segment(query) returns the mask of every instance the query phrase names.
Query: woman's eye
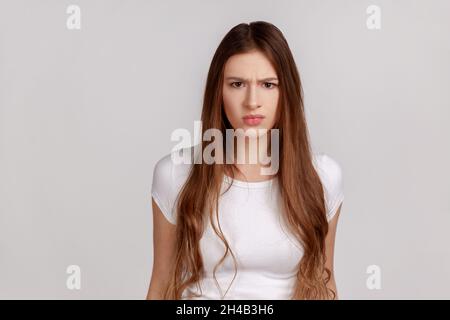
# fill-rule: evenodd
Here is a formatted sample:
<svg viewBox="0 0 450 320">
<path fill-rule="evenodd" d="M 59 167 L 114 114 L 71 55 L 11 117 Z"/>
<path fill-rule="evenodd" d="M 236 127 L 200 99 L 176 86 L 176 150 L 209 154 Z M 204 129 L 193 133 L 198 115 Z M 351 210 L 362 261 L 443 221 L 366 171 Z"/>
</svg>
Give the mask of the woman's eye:
<svg viewBox="0 0 450 320">
<path fill-rule="evenodd" d="M 266 88 L 270 89 L 276 86 L 276 84 L 267 82 L 264 84 L 266 87 Z"/>
<path fill-rule="evenodd" d="M 264 86 L 269 89 L 271 89 L 275 87 L 277 85 L 274 83 L 273 83 L 268 82 L 264 83 Z M 239 88 L 243 86 L 243 82 L 234 82 L 230 84 L 232 85 L 230 86 L 237 88 Z"/>
</svg>

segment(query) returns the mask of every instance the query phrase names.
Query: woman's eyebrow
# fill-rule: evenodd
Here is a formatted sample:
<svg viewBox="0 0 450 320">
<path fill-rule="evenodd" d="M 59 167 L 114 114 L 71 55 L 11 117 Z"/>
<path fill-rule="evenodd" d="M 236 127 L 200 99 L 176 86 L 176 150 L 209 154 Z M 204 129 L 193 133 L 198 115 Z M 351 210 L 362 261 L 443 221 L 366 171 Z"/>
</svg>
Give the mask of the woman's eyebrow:
<svg viewBox="0 0 450 320">
<path fill-rule="evenodd" d="M 240 77 L 230 76 L 232 77 L 226 77 L 226 80 L 230 80 L 241 81 L 246 81 L 249 79 L 245 79 Z M 276 77 L 270 77 L 266 78 L 257 80 L 260 82 L 273 81 L 278 81 L 278 78 Z"/>
</svg>

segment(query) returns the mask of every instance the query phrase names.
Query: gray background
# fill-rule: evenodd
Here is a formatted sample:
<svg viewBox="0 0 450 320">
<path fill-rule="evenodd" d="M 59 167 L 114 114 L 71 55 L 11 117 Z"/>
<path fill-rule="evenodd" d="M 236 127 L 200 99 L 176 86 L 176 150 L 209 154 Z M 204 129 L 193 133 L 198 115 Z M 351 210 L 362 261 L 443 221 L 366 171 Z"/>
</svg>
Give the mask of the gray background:
<svg viewBox="0 0 450 320">
<path fill-rule="evenodd" d="M 343 168 L 345 196 L 336 240 L 335 269 L 340 299 L 450 298 L 450 216 L 450 143 L 450 90 L 449 1 L 343 1 L 49 1 L 15 1 L 0 1 L 0 298 L 119 299 L 143 299 L 147 292 L 152 266 L 152 220 L 150 190 L 154 163 L 176 145 L 169 138 L 175 128 L 193 129 L 193 121 L 199 119 L 204 85 L 212 55 L 225 33 L 237 23 L 265 20 L 277 25 L 287 38 L 299 68 L 304 87 L 306 112 L 314 150 L 327 153 L 339 162 Z M 81 7 L 81 30 L 66 29 L 66 7 L 75 3 Z M 66 289 L 66 267 L 73 264 L 81 266 L 81 290 Z M 366 8 L 373 4 L 381 6 L 381 30 L 368 30 Z M 368 290 L 366 267 L 374 264 L 381 267 L 381 290 Z"/>
</svg>

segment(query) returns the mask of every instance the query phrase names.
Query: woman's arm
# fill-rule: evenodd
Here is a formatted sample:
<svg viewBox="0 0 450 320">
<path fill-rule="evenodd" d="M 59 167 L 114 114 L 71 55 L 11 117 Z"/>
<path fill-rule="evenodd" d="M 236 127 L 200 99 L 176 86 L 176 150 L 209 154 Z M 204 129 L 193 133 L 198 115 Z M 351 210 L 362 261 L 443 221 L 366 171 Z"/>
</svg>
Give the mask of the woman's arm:
<svg viewBox="0 0 450 320">
<path fill-rule="evenodd" d="M 335 238 L 338 221 L 339 216 L 342 205 L 342 203 L 338 208 L 336 213 L 333 218 L 329 222 L 329 228 L 328 233 L 325 240 L 326 252 L 326 261 L 325 265 L 331 272 L 331 276 L 330 280 L 327 285 L 331 289 L 336 293 L 335 300 L 338 300 L 338 296 L 337 289 L 335 281 L 334 272 L 334 256 Z"/>
<path fill-rule="evenodd" d="M 169 272 L 174 262 L 176 239 L 176 226 L 167 220 L 152 197 L 153 225 L 153 268 L 149 288 L 146 299 L 151 300 L 159 300 L 163 299 L 163 291 L 168 281 L 170 276 Z"/>
</svg>

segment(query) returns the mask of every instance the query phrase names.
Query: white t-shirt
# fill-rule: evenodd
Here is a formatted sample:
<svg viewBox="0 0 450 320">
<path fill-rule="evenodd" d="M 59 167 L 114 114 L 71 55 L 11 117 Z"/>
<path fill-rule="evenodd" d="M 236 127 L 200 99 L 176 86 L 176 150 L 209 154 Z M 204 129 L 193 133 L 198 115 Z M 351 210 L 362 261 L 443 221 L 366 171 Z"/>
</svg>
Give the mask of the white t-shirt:
<svg viewBox="0 0 450 320">
<path fill-rule="evenodd" d="M 220 291 L 215 282 L 213 275 L 213 269 L 225 252 L 225 247 L 208 222 L 200 244 L 206 275 L 200 282 L 202 297 L 193 299 L 220 299 L 227 289 L 229 290 L 223 299 L 258 299 L 285 300 L 290 299 L 295 281 L 298 263 L 302 256 L 302 248 L 283 224 L 281 218 L 278 178 L 259 182 L 246 182 L 225 176 L 223 183 L 224 192 L 231 185 L 228 191 L 222 195 L 219 201 L 219 215 L 221 228 L 237 260 L 237 274 L 230 288 L 228 289 L 235 273 L 233 258 L 230 254 L 216 271 L 216 278 L 220 286 Z M 170 153 L 158 161 L 154 168 L 151 194 L 167 220 L 176 225 L 175 200 L 188 175 L 192 164 L 174 164 Z M 324 186 L 327 220 L 331 220 L 344 198 L 341 166 L 326 153 L 313 154 L 313 163 Z M 188 291 L 199 293 L 198 287 L 194 284 L 183 293 L 182 299 L 186 299 Z"/>
</svg>

